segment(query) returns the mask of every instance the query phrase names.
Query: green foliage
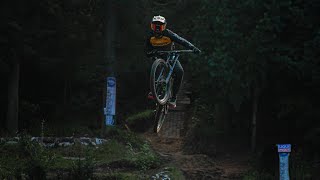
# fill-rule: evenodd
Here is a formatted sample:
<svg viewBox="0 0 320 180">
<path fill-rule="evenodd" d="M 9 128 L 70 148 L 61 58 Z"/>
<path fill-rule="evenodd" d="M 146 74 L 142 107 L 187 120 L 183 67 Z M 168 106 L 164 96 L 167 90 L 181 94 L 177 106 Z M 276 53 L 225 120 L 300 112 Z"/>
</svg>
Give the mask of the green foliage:
<svg viewBox="0 0 320 180">
<path fill-rule="evenodd" d="M 103 148 L 97 150 L 97 159 L 103 162 L 107 161 L 108 162 L 118 160 L 124 160 L 129 166 L 130 164 L 141 170 L 146 170 L 157 166 L 160 164 L 160 160 L 158 156 L 154 153 L 149 144 L 148 144 L 139 137 L 136 134 L 115 128 L 109 127 L 107 136 L 111 136 L 113 140 L 110 141 L 106 144 L 102 146 Z"/>
<path fill-rule="evenodd" d="M 308 65 L 308 61 L 301 62 L 302 55 L 301 53 L 304 48 L 302 44 L 305 40 L 289 29 L 293 28 L 301 30 L 303 22 L 303 10 L 298 1 L 290 1 L 286 0 L 267 2 L 261 0 L 256 2 L 246 0 L 235 2 L 231 1 L 215 2 L 201 1 L 201 7 L 196 15 L 194 22 L 196 28 L 193 30 L 195 37 L 204 51 L 204 55 L 191 61 L 195 82 L 204 96 L 208 97 L 208 93 L 212 93 L 217 94 L 209 100 L 219 100 L 219 97 L 227 97 L 237 110 L 241 104 L 247 99 L 251 97 L 251 91 L 253 87 L 265 88 L 270 77 L 281 76 L 280 72 L 293 74 L 293 77 L 301 78 L 301 72 L 305 71 Z M 281 80 L 286 81 L 289 79 L 282 79 Z M 299 41 L 300 45 L 296 46 Z"/>
<path fill-rule="evenodd" d="M 184 180 L 185 178 L 182 171 L 179 169 L 173 166 L 171 166 L 166 169 L 167 171 L 168 169 L 171 179 L 173 179 Z"/>
<path fill-rule="evenodd" d="M 291 153 L 290 157 L 289 168 L 290 177 L 293 179 L 312 179 L 313 175 L 312 174 L 312 163 L 303 156 L 305 155 L 300 152 L 293 152 L 295 153 Z"/>
<path fill-rule="evenodd" d="M 158 156 L 152 151 L 149 144 L 145 143 L 140 147 L 138 152 L 132 152 L 132 159 L 135 165 L 140 169 L 145 171 L 146 170 L 157 167 L 160 165 L 160 160 Z"/>
<path fill-rule="evenodd" d="M 110 180 L 108 179 L 112 180 L 114 179 L 121 180 L 134 180 L 147 179 L 147 176 L 141 174 L 135 173 L 118 172 L 114 172 L 116 173 L 112 173 L 105 175 L 107 174 L 102 174 L 97 176 L 97 179 L 103 179 Z"/>
<path fill-rule="evenodd" d="M 270 152 L 259 155 L 259 160 L 254 156 L 252 156 L 251 163 L 252 169 L 247 172 L 244 176 L 244 180 L 256 180 L 254 179 L 261 180 L 270 180 L 277 179 L 279 175 L 279 171 L 276 169 L 279 167 L 278 163 L 278 158 L 274 157 L 279 155 L 274 151 L 275 149 L 272 150 L 272 156 L 270 156 Z M 293 179 L 311 179 L 315 176 L 312 175 L 312 165 L 311 161 L 306 158 L 306 154 L 303 153 L 298 151 L 294 151 L 290 153 L 289 160 L 289 168 L 290 178 Z M 261 160 L 262 158 L 266 159 L 262 161 Z M 261 161 L 261 162 L 258 163 L 258 161 Z M 266 150 L 269 151 L 271 150 Z M 277 161 L 272 161 L 275 160 Z"/>
<path fill-rule="evenodd" d="M 118 141 L 124 144 L 128 144 L 128 143 L 134 148 L 138 148 L 145 142 L 134 133 L 126 131 L 116 127 L 106 127 L 106 132 L 105 137 L 108 137 Z"/>
<path fill-rule="evenodd" d="M 3 23 L 1 24 L 0 43 L 1 48 L 0 55 L 0 72 L 6 87 L 7 78 L 10 74 L 14 54 L 20 57 L 25 57 L 21 61 L 21 83 L 20 90 L 21 122 L 25 122 L 22 128 L 31 129 L 33 133 L 37 133 L 38 128 L 37 123 L 44 118 L 50 122 L 66 122 L 75 119 L 75 121 L 88 114 L 90 121 L 88 119 L 86 124 L 97 127 L 97 120 L 101 119 L 102 109 L 104 101 L 106 71 L 108 67 L 105 46 L 107 40 L 105 35 L 107 27 L 108 17 L 105 17 L 106 11 L 106 1 L 97 0 L 91 1 L 75 1 L 65 2 L 54 0 L 43 1 L 35 0 L 22 5 L 23 9 L 16 8 L 16 1 L 7 2 L 0 8 L 2 13 L 1 19 Z M 124 0 L 115 2 L 117 7 L 116 14 L 116 40 L 115 44 L 117 60 L 115 67 L 118 87 L 117 96 L 119 117 L 137 110 L 145 109 L 144 95 L 148 88 L 146 72 L 150 69 L 150 64 L 146 59 L 143 49 L 145 31 L 145 24 L 149 22 L 151 15 L 146 9 L 149 3 L 141 0 L 137 1 Z M 2 88 L 1 93 L 1 107 L 6 106 L 6 88 Z M 0 115 L 5 116 L 6 108 L 1 108 Z M 35 109 L 32 105 L 37 105 L 37 112 L 31 112 Z M 127 14 L 136 14 L 128 17 Z M 135 82 L 131 79 L 140 79 Z"/>
<path fill-rule="evenodd" d="M 293 156 L 293 158 L 290 158 L 290 163 L 289 161 L 290 168 L 289 170 L 290 174 L 290 178 L 295 179 L 312 179 L 312 177 L 310 163 L 309 163 L 304 160 L 300 158 L 302 157 Z M 262 170 L 263 171 L 254 170 L 250 170 L 250 171 L 246 173 L 243 179 L 246 180 L 271 180 L 276 179 L 277 175 L 275 177 L 274 173 L 269 172 Z"/>
<path fill-rule="evenodd" d="M 204 52 L 199 56 L 190 56 L 189 69 L 192 75 L 194 95 L 203 99 L 203 104 L 217 104 L 227 102 L 234 106 L 230 108 L 231 116 L 243 115 L 238 119 L 252 119 L 252 105 L 255 89 L 258 93 L 258 107 L 257 122 L 259 127 L 269 123 L 270 127 L 264 127 L 263 130 L 278 127 L 267 132 L 287 137 L 293 135 L 280 130 L 281 125 L 289 126 L 290 132 L 300 132 L 303 136 L 319 125 L 317 120 L 319 108 L 318 104 L 319 100 L 318 90 L 320 69 L 317 49 L 319 45 L 319 20 L 317 20 L 319 4 L 314 1 L 305 4 L 298 0 L 267 1 L 263 0 L 254 1 L 250 0 L 230 1 L 212 1 L 202 0 L 197 2 L 199 7 L 197 11 L 190 12 L 190 18 L 185 18 L 187 22 L 192 21 L 190 32 L 193 36 L 193 42 Z M 240 121 L 247 124 L 240 128 L 250 128 L 249 121 Z M 259 131 L 256 135 L 267 136 L 266 131 Z M 302 137 L 294 140 L 303 142 Z M 312 140 L 320 139 L 313 135 Z M 203 121 L 207 121 L 206 117 Z"/>
<path fill-rule="evenodd" d="M 153 118 L 154 114 L 153 110 L 146 110 L 132 115 L 130 116 L 125 120 L 130 128 L 130 130 L 141 132 L 147 131 L 153 124 Z"/>
<path fill-rule="evenodd" d="M 274 175 L 270 175 L 272 174 L 265 172 L 251 171 L 247 173 L 243 178 L 243 180 L 273 180 L 275 179 Z"/>
<path fill-rule="evenodd" d="M 20 147 L 19 147 L 21 155 L 23 155 L 27 157 L 27 162 L 25 171 L 29 178 L 40 179 L 45 179 L 48 169 L 54 162 L 55 158 L 54 154 L 51 154 L 47 153 L 45 149 L 39 144 L 35 142 L 31 142 L 29 136 L 24 136 L 26 137 L 21 137 L 19 144 Z"/>
<path fill-rule="evenodd" d="M 190 61 L 187 73 L 192 73 L 192 80 L 195 96 L 201 97 L 206 107 L 198 110 L 204 114 L 195 116 L 195 120 L 200 123 L 195 132 L 202 142 L 209 143 L 214 134 L 219 133 L 212 104 L 228 101 L 236 111 L 242 111 L 244 115 L 239 118 L 247 119 L 251 118 L 249 109 L 254 89 L 260 89 L 260 100 L 264 100 L 259 104 L 258 124 L 263 123 L 268 124 L 272 127 L 279 127 L 281 123 L 289 126 L 290 132 L 300 133 L 296 138 L 302 141 L 306 140 L 317 148 L 319 144 L 319 105 L 319 97 L 320 71 L 318 50 L 320 46 L 319 11 L 320 4 L 316 1 L 286 0 L 270 0 L 210 1 L 206 0 L 170 2 L 165 1 L 159 6 L 158 2 L 140 0 L 136 1 L 122 0 L 117 3 L 117 63 L 116 67 L 118 84 L 117 98 L 119 118 L 145 108 L 146 101 L 141 100 L 148 88 L 148 71 L 151 65 L 146 60 L 143 50 L 144 37 L 148 29 L 148 24 L 152 15 L 160 13 L 168 18 L 168 27 L 189 40 L 203 51 L 202 56 L 186 56 Z M 44 135 L 100 134 L 86 127 L 97 126 L 101 111 L 105 80 L 106 60 L 103 45 L 106 21 L 103 17 L 105 13 L 104 1 L 81 1 L 35 0 L 23 4 L 23 9 L 16 7 L 16 1 L 8 1 L 1 6 L 0 61 L 1 80 L 5 83 L 11 71 L 14 54 L 21 58 L 20 100 L 20 121 L 24 123 L 23 128 L 34 128 L 33 134 L 39 135 L 40 124 L 44 117 L 48 123 Z M 107 137 L 114 137 L 119 143 L 113 142 L 109 144 L 117 148 L 138 150 L 145 143 L 132 134 L 117 130 L 109 130 Z M 25 171 L 25 161 L 18 165 L 11 164 L 19 159 L 8 152 L 9 156 L 1 158 L 1 174 L 15 175 Z M 38 163 L 47 161 L 41 149 L 37 150 L 31 145 L 25 145 L 21 152 L 28 154 L 26 161 L 33 161 L 31 169 L 47 169 L 46 165 L 39 167 Z M 128 122 L 135 124 L 142 119 L 146 120 L 150 112 L 146 112 L 128 118 Z M 6 103 L 6 88 L 1 88 L 0 93 L 0 101 Z M 2 103 L 0 115 L 4 118 L 7 105 Z M 58 157 L 58 161 L 70 165 Z M 70 150 L 75 155 L 77 150 Z M 246 120 L 240 122 L 249 124 Z M 5 164 L 13 168 L 6 168 Z M 141 167 L 147 167 L 142 163 Z"/>
<path fill-rule="evenodd" d="M 0 161 L 0 175 L 1 179 L 3 179 L 13 177 L 17 178 L 21 177 L 23 172 L 24 172 L 24 166 L 26 162 L 26 160 L 22 159 L 19 158 L 19 154 L 13 154 L 18 151 L 17 150 L 18 146 L 16 145 L 1 145 L 0 149 L 1 153 L 2 154 L 6 154 L 6 156 L 1 156 Z"/>
<path fill-rule="evenodd" d="M 23 135 L 20 139 L 19 143 L 16 145 L 5 144 L 0 147 L 1 154 L 6 154 L 6 156 L 1 157 L 0 162 L 0 178 L 19 178 L 23 176 L 33 179 L 46 179 L 46 175 L 50 167 L 54 166 L 56 159 L 55 154 L 48 153 L 42 146 L 37 143 L 30 141 L 30 137 Z"/>
<path fill-rule="evenodd" d="M 153 110 L 146 110 L 142 112 L 139 112 L 139 113 L 129 116 L 126 120 L 126 122 L 130 123 L 134 123 L 136 121 L 140 119 L 146 119 L 150 118 L 153 114 Z"/>
<path fill-rule="evenodd" d="M 95 165 L 94 161 L 93 156 L 90 152 L 91 151 L 86 151 L 86 153 L 84 157 L 84 160 L 81 160 L 81 156 L 79 156 L 78 160 L 74 161 L 73 160 L 73 165 L 71 170 L 70 175 L 73 179 L 77 179 L 81 180 L 82 179 L 84 180 L 89 179 L 93 179 L 94 177 L 94 171 Z"/>
<path fill-rule="evenodd" d="M 21 137 L 19 144 L 0 144 L 0 153 L 7 155 L 0 157 L 0 179 L 13 178 L 19 178 L 42 179 L 50 178 L 77 179 L 93 179 L 103 177 L 107 178 L 116 177 L 120 179 L 128 179 L 129 177 L 135 179 L 145 179 L 145 172 L 151 168 L 155 168 L 159 167 L 161 163 L 160 159 L 151 148 L 150 145 L 145 142 L 139 137 L 132 133 L 129 136 L 126 131 L 113 129 L 114 133 L 113 137 L 103 144 L 97 147 L 83 146 L 78 143 L 72 146 L 67 147 L 51 148 L 47 149 L 35 142 L 31 142 L 29 136 Z M 108 167 L 108 171 L 100 173 L 99 169 Z"/>
<path fill-rule="evenodd" d="M 112 140 L 107 143 L 102 145 L 100 149 L 95 150 L 95 155 L 97 163 L 108 163 L 110 162 L 128 158 L 128 152 L 129 152 L 126 146 L 122 143 L 115 140 Z"/>
</svg>

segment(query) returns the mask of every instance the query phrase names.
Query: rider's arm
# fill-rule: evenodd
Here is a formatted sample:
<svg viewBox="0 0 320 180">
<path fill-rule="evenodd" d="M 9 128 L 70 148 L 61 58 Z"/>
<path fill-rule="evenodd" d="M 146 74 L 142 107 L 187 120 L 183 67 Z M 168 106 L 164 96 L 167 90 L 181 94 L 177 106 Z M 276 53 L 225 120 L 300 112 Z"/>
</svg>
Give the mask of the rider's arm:
<svg viewBox="0 0 320 180">
<path fill-rule="evenodd" d="M 181 37 L 175 33 L 168 29 L 166 29 L 167 35 L 169 37 L 175 42 L 187 48 L 192 50 L 196 48 L 194 45 L 185 39 Z"/>
<path fill-rule="evenodd" d="M 150 42 L 150 37 L 149 35 L 146 39 L 145 44 L 145 52 L 147 57 L 152 57 L 153 55 L 153 51 L 154 49 Z"/>
</svg>

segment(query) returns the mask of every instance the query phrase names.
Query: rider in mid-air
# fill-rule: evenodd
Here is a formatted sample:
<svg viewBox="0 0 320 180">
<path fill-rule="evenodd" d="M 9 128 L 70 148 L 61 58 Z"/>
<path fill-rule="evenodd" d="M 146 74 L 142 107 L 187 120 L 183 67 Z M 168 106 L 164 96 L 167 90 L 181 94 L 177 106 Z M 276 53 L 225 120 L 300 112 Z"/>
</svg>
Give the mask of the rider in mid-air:
<svg viewBox="0 0 320 180">
<path fill-rule="evenodd" d="M 157 53 L 157 51 L 170 50 L 170 49 L 172 42 L 175 42 L 189 49 L 194 51 L 194 53 L 200 53 L 201 51 L 192 44 L 183 38 L 179 36 L 170 30 L 166 28 L 167 23 L 165 18 L 159 15 L 160 16 L 154 16 L 151 22 L 151 31 L 146 40 L 146 53 L 148 57 L 157 57 L 157 56 L 165 59 L 167 57 L 163 57 Z M 170 100 L 169 98 L 169 103 L 172 107 L 176 107 L 176 104 L 177 94 L 181 85 L 183 77 L 184 71 L 179 61 L 177 61 L 176 65 L 173 71 L 173 73 L 175 76 L 173 84 L 172 92 L 172 96 Z M 149 99 L 153 99 L 153 96 L 151 92 L 147 95 Z"/>
</svg>

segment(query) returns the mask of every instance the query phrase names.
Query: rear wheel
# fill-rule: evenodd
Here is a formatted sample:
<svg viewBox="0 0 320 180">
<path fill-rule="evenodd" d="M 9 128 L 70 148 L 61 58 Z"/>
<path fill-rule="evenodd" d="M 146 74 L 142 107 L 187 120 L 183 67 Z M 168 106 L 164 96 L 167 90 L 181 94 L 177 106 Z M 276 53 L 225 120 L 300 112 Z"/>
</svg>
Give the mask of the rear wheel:
<svg viewBox="0 0 320 180">
<path fill-rule="evenodd" d="M 166 83 L 166 79 L 169 72 L 169 69 L 166 63 L 163 59 L 158 59 L 154 61 L 154 62 L 151 69 L 150 80 L 150 88 L 153 95 L 156 100 L 160 105 L 165 105 L 169 98 L 170 83 Z"/>
</svg>

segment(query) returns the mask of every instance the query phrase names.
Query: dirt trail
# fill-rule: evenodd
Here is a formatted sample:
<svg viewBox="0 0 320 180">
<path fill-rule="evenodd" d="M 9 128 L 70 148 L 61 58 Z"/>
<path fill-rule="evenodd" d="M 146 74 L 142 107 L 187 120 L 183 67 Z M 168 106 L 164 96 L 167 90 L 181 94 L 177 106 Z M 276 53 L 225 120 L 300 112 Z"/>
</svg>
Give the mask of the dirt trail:
<svg viewBox="0 0 320 180">
<path fill-rule="evenodd" d="M 169 163 L 173 164 L 184 173 L 185 179 L 189 180 L 205 179 L 205 180 L 210 179 L 222 180 L 229 179 L 241 179 L 241 174 L 248 169 L 247 162 L 247 155 L 239 155 L 239 153 L 234 153 L 219 155 L 221 157 L 212 158 L 204 154 L 189 154 L 182 149 L 185 141 L 187 129 L 186 128 L 187 119 L 190 115 L 188 110 L 190 106 L 190 100 L 186 94 L 188 85 L 184 84 L 178 95 L 177 108 L 170 111 L 159 134 L 155 134 L 150 131 L 145 134 L 146 139 L 150 142 L 152 146 L 163 158 L 167 159 Z"/>
</svg>

